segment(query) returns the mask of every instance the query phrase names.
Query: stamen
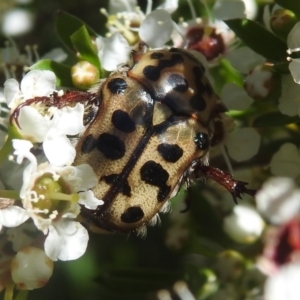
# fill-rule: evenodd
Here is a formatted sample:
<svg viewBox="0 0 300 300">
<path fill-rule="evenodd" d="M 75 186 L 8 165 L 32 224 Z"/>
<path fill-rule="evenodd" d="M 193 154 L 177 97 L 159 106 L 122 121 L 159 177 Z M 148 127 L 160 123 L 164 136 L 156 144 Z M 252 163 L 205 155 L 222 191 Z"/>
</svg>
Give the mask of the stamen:
<svg viewBox="0 0 300 300">
<path fill-rule="evenodd" d="M 6 284 L 5 294 L 4 295 L 4 300 L 14 299 L 13 298 L 13 293 L 15 285 L 12 281 L 13 280 L 9 280 L 9 282 L 10 283 Z"/>
<path fill-rule="evenodd" d="M 59 211 L 55 210 L 50 214 L 49 218 L 53 220 L 57 217 L 58 213 L 58 212 Z"/>
<path fill-rule="evenodd" d="M 1 66 L 4 72 L 5 77 L 6 81 L 7 79 L 11 78 L 9 71 L 5 63 L 1 64 Z"/>
<path fill-rule="evenodd" d="M 196 13 L 195 8 L 191 0 L 187 0 L 187 2 L 189 6 L 191 14 L 193 20 L 196 20 L 197 17 Z"/>
<path fill-rule="evenodd" d="M 133 44 L 136 40 L 136 39 L 135 35 L 119 21 L 114 16 L 110 16 L 108 20 L 108 24 L 117 28 L 121 34 L 123 34 L 125 38 L 126 38 L 129 43 L 129 44 Z"/>
<path fill-rule="evenodd" d="M 156 297 L 157 295 L 158 300 L 172 300 L 170 293 L 166 290 L 161 290 L 157 293 Z"/>
<path fill-rule="evenodd" d="M 204 6 L 206 14 L 209 20 L 213 22 L 214 21 L 214 17 L 211 12 L 206 2 L 206 0 L 200 0 L 200 3 Z"/>
<path fill-rule="evenodd" d="M 150 14 L 152 10 L 152 4 L 153 6 L 152 0 L 148 0 L 147 2 L 146 15 Z"/>
<path fill-rule="evenodd" d="M 17 68 L 15 67 L 17 66 L 13 65 L 10 67 L 11 77 L 15 79 L 17 78 L 16 73 Z"/>
<path fill-rule="evenodd" d="M 40 58 L 39 54 L 37 50 L 38 50 L 38 45 L 33 45 L 32 48 L 34 54 L 35 60 L 35 61 L 39 61 L 40 59 Z"/>
<path fill-rule="evenodd" d="M 46 195 L 52 200 L 71 201 L 69 202 L 77 203 L 79 200 L 79 195 L 77 194 L 67 194 L 56 192 L 52 192 L 54 193 L 47 193 Z"/>
<path fill-rule="evenodd" d="M 32 64 L 32 57 L 33 59 L 32 54 L 32 50 L 30 46 L 28 45 L 26 45 L 25 48 L 26 54 L 27 52 L 27 57 L 29 64 Z"/>
<path fill-rule="evenodd" d="M 189 290 L 185 282 L 180 281 L 176 283 L 175 282 L 174 289 L 175 291 L 182 300 L 195 300 L 194 296 L 192 294 Z"/>
<path fill-rule="evenodd" d="M 300 51 L 300 47 L 292 49 L 289 48 L 286 52 L 288 52 L 286 53 L 290 55 L 295 52 L 299 52 Z"/>
<path fill-rule="evenodd" d="M 105 8 L 101 8 L 100 10 L 100 14 L 101 13 L 108 18 L 109 18 L 109 15 L 106 9 Z"/>
<path fill-rule="evenodd" d="M 126 11 L 129 12 L 131 11 L 131 7 L 129 5 L 127 0 L 122 0 L 123 3 L 126 8 Z"/>
</svg>

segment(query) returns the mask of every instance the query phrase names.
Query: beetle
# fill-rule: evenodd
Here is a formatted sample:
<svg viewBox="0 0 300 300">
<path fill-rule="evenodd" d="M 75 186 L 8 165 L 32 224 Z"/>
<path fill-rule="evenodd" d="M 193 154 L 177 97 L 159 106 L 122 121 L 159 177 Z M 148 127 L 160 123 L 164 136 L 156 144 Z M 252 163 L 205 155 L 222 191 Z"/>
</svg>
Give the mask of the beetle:
<svg viewBox="0 0 300 300">
<path fill-rule="evenodd" d="M 205 67 L 191 52 L 175 48 L 133 53 L 133 63 L 111 74 L 95 93 L 99 100 L 99 107 L 92 121 L 77 143 L 75 165 L 89 163 L 99 178 L 98 184 L 93 190 L 96 197 L 103 200 L 104 204 L 93 210 L 82 207 L 81 215 L 90 228 L 100 228 L 107 231 L 130 232 L 142 232 L 148 223 L 155 223 L 158 213 L 167 209 L 169 199 L 176 195 L 182 185 L 195 179 L 204 176 L 214 179 L 230 191 L 235 201 L 243 193 L 254 194 L 254 191 L 246 188 L 246 183 L 234 180 L 231 176 L 218 169 L 209 166 L 209 151 L 218 132 L 219 124 L 226 107 L 221 103 L 205 74 Z"/>
</svg>

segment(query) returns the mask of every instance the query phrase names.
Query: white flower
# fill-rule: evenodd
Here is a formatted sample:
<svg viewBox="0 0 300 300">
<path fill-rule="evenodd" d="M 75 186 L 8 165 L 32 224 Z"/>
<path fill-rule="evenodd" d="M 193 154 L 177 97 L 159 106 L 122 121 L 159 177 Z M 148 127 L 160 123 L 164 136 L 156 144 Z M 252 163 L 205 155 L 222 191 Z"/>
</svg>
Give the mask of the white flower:
<svg viewBox="0 0 300 300">
<path fill-rule="evenodd" d="M 16 255 L 12 260 L 11 265 L 11 275 L 14 282 L 19 289 L 23 289 L 30 290 L 43 287 L 47 283 L 49 279 L 52 275 L 53 269 L 53 263 L 49 257 L 40 249 L 29 246 L 31 247 L 26 247 L 19 251 Z"/>
<path fill-rule="evenodd" d="M 284 266 L 280 268 L 279 272 L 274 275 L 269 277 L 265 283 L 264 296 L 264 300 L 284 300 L 282 299 L 291 300 L 299 300 L 299 293 L 300 271 L 300 262 L 291 263 Z"/>
<path fill-rule="evenodd" d="M 260 144 L 261 138 L 257 131 L 252 128 L 238 128 L 228 135 L 225 145 L 231 158 L 238 162 L 248 160 L 258 153 L 259 148 Z"/>
<path fill-rule="evenodd" d="M 220 1 L 215 1 L 212 12 L 207 12 L 207 15 L 213 15 L 215 19 L 199 18 L 194 7 L 190 3 L 191 13 L 193 20 L 185 22 L 176 27 L 180 34 L 172 34 L 173 42 L 175 46 L 185 47 L 188 49 L 193 49 L 200 52 L 213 64 L 218 61 L 221 56 L 225 55 L 225 57 L 231 52 L 230 47 L 235 40 L 235 35 L 222 20 L 237 18 L 245 18 L 245 1 L 235 0 L 222 0 Z M 255 14 L 251 7 L 255 9 L 256 5 L 254 1 L 250 0 L 253 4 L 247 5 L 247 11 L 253 11 L 248 14 L 254 16 Z"/>
<path fill-rule="evenodd" d="M 294 182 L 292 179 L 283 177 L 275 177 L 277 178 L 272 178 L 265 182 L 262 188 L 256 195 L 256 201 L 258 210 L 273 224 L 283 224 L 287 222 L 300 213 L 300 189 L 296 187 Z"/>
<path fill-rule="evenodd" d="M 28 10 L 17 8 L 12 10 L 11 10 L 4 14 L 2 24 L 2 32 L 7 36 L 14 36 L 24 34 L 31 30 L 33 25 L 33 17 L 32 13 Z"/>
<path fill-rule="evenodd" d="M 43 149 L 46 156 L 50 163 L 59 166 L 72 164 L 76 154 L 75 150 L 67 136 L 68 135 L 75 136 L 84 130 L 83 122 L 84 106 L 85 105 L 78 103 L 73 107 L 66 106 L 60 109 L 52 107 L 45 112 L 44 110 L 43 103 L 35 104 L 31 106 L 25 104 L 23 107 L 19 109 L 19 115 L 16 120 L 19 133 L 25 138 L 35 143 L 43 143 Z M 55 91 L 55 86 L 56 78 L 54 73 L 49 71 L 31 71 L 26 74 L 21 83 L 21 89 L 19 89 L 19 85 L 16 80 L 10 79 L 5 82 L 5 86 L 4 93 L 8 104 L 13 110 L 18 105 L 29 99 L 33 99 L 36 97 L 47 97 Z"/>
<path fill-rule="evenodd" d="M 29 163 L 25 169 L 23 174 L 24 180 L 20 193 L 24 208 L 33 221 L 38 230 L 42 231 L 47 237 L 45 241 L 45 252 L 53 260 L 67 260 L 76 259 L 82 255 L 86 250 L 88 239 L 88 234 L 85 228 L 79 223 L 74 221 L 80 212 L 80 208 L 79 203 L 89 209 L 94 209 L 103 204 L 103 200 L 98 200 L 90 190 L 98 183 L 98 179 L 91 166 L 87 165 L 58 167 L 52 166 L 47 163 L 37 164 L 36 159 L 30 151 L 32 145 L 29 141 L 19 140 L 13 140 L 13 146 L 16 148 L 14 154 L 17 155 L 17 162 L 21 163 L 25 157 L 29 159 Z"/>
<path fill-rule="evenodd" d="M 110 0 L 108 14 L 105 9 L 101 9 L 102 13 L 106 15 L 108 19 L 108 26 L 109 30 L 112 34 L 117 33 L 121 33 L 132 46 L 138 42 L 137 31 L 140 39 L 142 41 L 151 47 L 163 47 L 166 42 L 170 39 L 175 25 L 170 16 L 178 7 L 178 0 L 168 0 L 164 2 L 154 10 L 151 13 L 152 7 L 152 1 L 148 0 L 146 11 L 144 14 L 137 5 L 137 1 L 129 1 L 118 0 L 114 1 Z"/>
<path fill-rule="evenodd" d="M 105 70 L 110 71 L 116 70 L 119 65 L 128 62 L 129 56 L 131 49 L 127 41 L 120 33 L 117 32 L 106 38 L 100 37 L 100 36 L 96 38 L 96 44 L 98 51 L 98 55 L 102 66 Z"/>
<path fill-rule="evenodd" d="M 290 177 L 296 179 L 300 174 L 300 155 L 299 150 L 294 144 L 288 143 L 284 143 L 280 148 L 273 156 L 270 163 L 270 167 L 272 174 L 276 175 L 277 176 L 285 176 Z"/>
<path fill-rule="evenodd" d="M 265 225 L 263 220 L 254 208 L 244 205 L 239 205 L 234 207 L 232 214 L 224 218 L 224 231 L 235 241 L 239 243 L 244 243 L 246 244 L 255 242 L 261 235 Z"/>
<path fill-rule="evenodd" d="M 300 90 L 300 85 L 294 82 L 294 81 L 291 75 L 282 75 L 281 78 L 281 94 L 279 98 L 279 103 L 278 108 L 282 114 L 284 114 L 290 116 L 294 116 L 299 115 L 300 117 L 300 100 L 299 96 Z"/>
</svg>

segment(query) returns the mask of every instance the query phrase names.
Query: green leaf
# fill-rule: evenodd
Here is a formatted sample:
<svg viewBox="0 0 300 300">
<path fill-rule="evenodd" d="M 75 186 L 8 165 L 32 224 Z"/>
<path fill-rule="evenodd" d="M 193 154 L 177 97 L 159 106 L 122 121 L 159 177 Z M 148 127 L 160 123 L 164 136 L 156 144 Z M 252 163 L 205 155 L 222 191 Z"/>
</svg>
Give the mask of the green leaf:
<svg viewBox="0 0 300 300">
<path fill-rule="evenodd" d="M 284 42 L 270 32 L 259 24 L 253 21 L 246 19 L 232 19 L 224 21 L 236 34 L 246 45 L 259 54 L 271 61 L 277 62 L 286 61 L 287 53 L 286 55 L 287 46 Z"/>
<path fill-rule="evenodd" d="M 274 2 L 285 8 L 290 10 L 294 12 L 298 19 L 300 19 L 300 0 L 274 0 Z"/>
<path fill-rule="evenodd" d="M 88 61 L 96 67 L 97 67 L 101 74 L 101 68 L 99 59 L 95 49 L 95 47 L 92 43 L 89 33 L 86 27 L 83 24 L 77 31 L 72 34 L 70 38 L 71 38 L 72 43 L 78 52 L 79 52 L 81 59 Z"/>
<path fill-rule="evenodd" d="M 59 11 L 56 18 L 55 25 L 56 30 L 60 38 L 65 45 L 72 51 L 74 51 L 74 48 L 70 38 L 73 33 L 77 31 L 83 26 L 85 26 L 90 36 L 97 36 L 97 33 L 91 28 L 78 18 L 72 15 L 62 11 Z"/>
<path fill-rule="evenodd" d="M 297 116 L 289 117 L 291 116 L 284 115 L 279 112 L 270 112 L 272 113 L 265 114 L 258 117 L 254 120 L 253 125 L 255 127 L 263 127 L 280 126 L 284 126 L 289 124 L 296 123 L 300 121 L 299 117 Z"/>
<path fill-rule="evenodd" d="M 49 70 L 54 72 L 56 76 L 56 85 L 59 86 L 68 87 L 72 87 L 74 86 L 72 82 L 70 70 L 71 69 L 69 66 L 53 61 L 49 59 L 45 59 L 39 61 L 35 64 L 30 67 L 30 70 Z"/>
</svg>

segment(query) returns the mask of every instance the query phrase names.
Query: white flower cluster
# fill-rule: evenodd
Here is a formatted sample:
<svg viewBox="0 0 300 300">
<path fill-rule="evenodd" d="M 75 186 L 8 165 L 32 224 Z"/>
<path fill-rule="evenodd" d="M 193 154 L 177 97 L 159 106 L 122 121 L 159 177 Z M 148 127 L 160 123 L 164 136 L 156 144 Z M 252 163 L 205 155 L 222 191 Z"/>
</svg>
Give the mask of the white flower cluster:
<svg viewBox="0 0 300 300">
<path fill-rule="evenodd" d="M 78 103 L 73 107 L 66 106 L 60 109 L 53 107 L 47 108 L 42 101 L 29 106 L 25 103 L 30 99 L 46 98 L 55 93 L 62 95 L 63 91 L 57 91 L 55 86 L 56 78 L 53 72 L 35 70 L 26 74 L 20 84 L 14 79 L 9 79 L 5 82 L 4 95 L 11 112 L 19 110 L 16 119 L 12 114 L 11 125 L 17 132 L 15 136 L 9 138 L 7 143 L 11 142 L 12 152 L 11 159 L 22 166 L 22 178 L 21 183 L 6 180 L 6 185 L 12 186 L 19 189 L 15 196 L 19 201 L 15 201 L 15 205 L 8 205 L 0 210 L 0 228 L 5 227 L 10 228 L 9 236 L 19 236 L 15 239 L 10 239 L 17 254 L 12 261 L 31 259 L 32 268 L 41 262 L 34 259 L 36 251 L 53 261 L 60 260 L 75 260 L 84 254 L 88 243 L 88 232 L 76 219 L 80 212 L 80 204 L 89 209 L 95 209 L 104 202 L 96 198 L 91 190 L 99 181 L 90 165 L 84 164 L 77 166 L 72 166 L 76 154 L 75 149 L 67 136 L 76 136 L 84 130 L 83 121 L 84 106 Z M 40 249 L 32 248 L 33 239 L 28 240 L 28 236 L 17 234 L 28 219 L 31 219 L 38 233 L 35 239 L 44 239 L 44 255 Z M 33 289 L 39 286 L 27 280 L 24 271 L 16 266 L 24 265 L 24 263 L 12 264 L 12 278 L 21 289 Z M 38 146 L 43 150 L 43 155 L 34 155 L 32 150 Z M 33 272 L 36 284 L 40 282 L 42 274 Z M 50 277 L 53 271 L 47 273 Z M 43 283 L 48 281 L 43 277 Z"/>
</svg>

